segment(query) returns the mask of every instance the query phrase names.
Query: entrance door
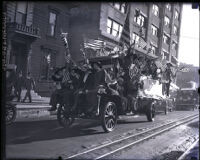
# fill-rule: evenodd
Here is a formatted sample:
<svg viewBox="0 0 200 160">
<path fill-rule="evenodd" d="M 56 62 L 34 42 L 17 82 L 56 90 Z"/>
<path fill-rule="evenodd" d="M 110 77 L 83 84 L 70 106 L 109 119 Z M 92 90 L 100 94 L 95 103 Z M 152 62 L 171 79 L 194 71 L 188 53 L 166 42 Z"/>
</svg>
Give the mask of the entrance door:
<svg viewBox="0 0 200 160">
<path fill-rule="evenodd" d="M 28 51 L 27 53 L 27 48 L 26 44 L 15 42 L 13 42 L 12 45 L 12 49 L 11 53 L 12 51 L 11 58 L 11 63 L 16 65 L 17 67 L 17 72 L 22 71 L 22 74 L 25 76 L 27 72 L 27 57 Z"/>
</svg>

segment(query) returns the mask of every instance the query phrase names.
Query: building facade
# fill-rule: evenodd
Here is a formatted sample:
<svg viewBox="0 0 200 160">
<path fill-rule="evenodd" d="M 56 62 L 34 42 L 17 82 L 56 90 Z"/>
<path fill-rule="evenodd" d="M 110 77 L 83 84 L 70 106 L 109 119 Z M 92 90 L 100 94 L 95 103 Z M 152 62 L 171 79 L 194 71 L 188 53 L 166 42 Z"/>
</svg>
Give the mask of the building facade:
<svg viewBox="0 0 200 160">
<path fill-rule="evenodd" d="M 69 28 L 69 4 L 65 4 L 53 2 L 6 2 L 7 28 L 7 64 L 15 64 L 17 68 L 17 72 L 21 71 L 25 77 L 29 71 L 36 82 L 36 88 L 42 95 L 48 93 L 52 86 L 52 82 L 50 78 L 54 68 L 56 67 L 63 66 L 64 62 L 64 57 L 65 49 L 62 41 L 60 36 L 62 28 L 62 32 L 68 32 Z"/>
<path fill-rule="evenodd" d="M 72 3 L 66 2 L 15 2 L 6 2 L 7 28 L 7 64 L 15 64 L 17 67 L 17 72 L 22 70 L 24 77 L 29 71 L 36 81 L 37 91 L 42 95 L 47 95 L 52 88 L 53 83 L 50 78 L 54 68 L 57 67 L 63 66 L 64 62 L 64 55 L 65 49 L 60 36 L 61 31 L 70 33 L 68 37 L 70 50 L 73 59 L 76 61 L 83 60 L 83 55 L 79 48 L 83 43 L 85 38 L 94 39 L 100 39 L 104 41 L 106 50 L 110 51 L 117 46 L 121 47 L 123 43 L 128 44 L 135 43 L 135 52 L 142 52 L 147 54 L 150 50 L 155 56 L 161 56 L 172 63 L 177 64 L 178 51 L 181 20 L 182 5 L 178 3 L 161 3 L 157 4 L 149 3 L 115 3 L 89 2 L 85 3 L 77 2 Z M 142 38 L 143 46 L 138 43 Z M 90 57 L 96 56 L 91 52 Z"/>
<path fill-rule="evenodd" d="M 120 46 L 121 42 L 125 42 L 126 44 L 130 44 L 135 42 L 135 51 L 146 53 L 150 52 L 157 56 L 162 56 L 162 57 L 176 65 L 177 63 L 178 51 L 180 32 L 181 22 L 182 8 L 182 4 L 176 3 L 109 3 L 79 3 L 76 7 L 71 9 L 70 33 L 73 40 L 71 42 L 71 49 L 74 54 L 74 58 L 77 59 L 81 58 L 80 53 L 76 46 L 80 46 L 84 36 L 89 38 L 98 39 L 103 39 L 106 43 L 106 48 L 111 49 L 118 45 Z M 138 45 L 141 38 L 143 42 L 143 45 Z"/>
</svg>

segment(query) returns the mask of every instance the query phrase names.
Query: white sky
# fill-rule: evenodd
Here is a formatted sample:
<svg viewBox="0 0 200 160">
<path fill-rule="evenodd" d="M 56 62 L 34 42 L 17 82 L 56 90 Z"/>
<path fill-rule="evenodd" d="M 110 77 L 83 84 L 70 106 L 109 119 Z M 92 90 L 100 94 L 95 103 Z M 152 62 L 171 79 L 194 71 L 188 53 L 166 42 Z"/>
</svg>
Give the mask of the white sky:
<svg viewBox="0 0 200 160">
<path fill-rule="evenodd" d="M 191 5 L 188 4 L 184 4 L 183 6 L 182 17 L 181 30 L 180 37 L 179 52 L 178 59 L 181 63 L 182 62 L 189 64 L 192 64 L 196 66 L 199 66 L 199 9 L 192 9 Z"/>
</svg>

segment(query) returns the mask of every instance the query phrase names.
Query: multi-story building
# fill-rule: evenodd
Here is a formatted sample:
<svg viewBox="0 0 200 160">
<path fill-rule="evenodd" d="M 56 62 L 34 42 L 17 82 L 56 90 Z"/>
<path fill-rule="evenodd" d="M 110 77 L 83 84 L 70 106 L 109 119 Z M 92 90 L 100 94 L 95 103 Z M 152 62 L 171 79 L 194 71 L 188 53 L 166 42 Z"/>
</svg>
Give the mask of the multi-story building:
<svg viewBox="0 0 200 160">
<path fill-rule="evenodd" d="M 80 50 L 80 45 L 83 45 L 83 38 L 96 39 L 101 39 L 106 42 L 104 47 L 107 51 L 111 50 L 116 46 L 120 47 L 124 43 L 129 44 L 135 42 L 135 52 L 141 52 L 148 54 L 150 50 L 154 54 L 158 56 L 162 56 L 176 65 L 177 61 L 181 19 L 182 5 L 177 3 L 162 3 L 158 4 L 142 3 L 113 3 L 91 2 L 86 3 L 76 2 L 72 3 L 56 2 L 16 2 L 6 2 L 7 28 L 7 63 L 16 65 L 18 71 L 22 71 L 24 76 L 30 71 L 36 82 L 37 90 L 41 93 L 48 92 L 53 83 L 50 79 L 53 67 L 58 67 L 64 65 L 64 55 L 65 49 L 60 37 L 61 30 L 69 33 L 69 44 L 72 58 L 77 61 L 84 59 Z M 143 46 L 137 44 L 142 38 Z M 90 57 L 94 54 L 91 52 Z"/>
<path fill-rule="evenodd" d="M 17 72 L 22 70 L 24 77 L 29 71 L 35 80 L 37 89 L 40 93 L 48 91 L 49 93 L 49 87 L 53 86 L 52 85 L 52 81 L 50 79 L 52 72 L 52 68 L 62 66 L 64 63 L 64 57 L 65 49 L 62 41 L 60 36 L 62 28 L 63 32 L 68 32 L 69 26 L 69 9 L 70 5 L 66 3 L 62 3 L 50 2 L 13 2 L 6 2 L 7 36 L 7 64 L 15 64 L 17 67 Z"/>
<path fill-rule="evenodd" d="M 83 37 L 95 39 L 103 39 L 106 43 L 105 48 L 110 49 L 114 48 L 116 45 L 120 45 L 122 41 L 128 44 L 135 42 L 135 52 L 142 52 L 148 54 L 150 50 L 155 56 L 161 56 L 174 64 L 177 64 L 178 49 L 179 43 L 180 27 L 181 21 L 182 5 L 178 3 L 110 3 L 79 3 L 75 8 L 71 9 L 70 33 L 72 38 L 71 43 L 71 50 L 74 55 L 75 59 L 81 59 L 79 48 L 80 44 L 83 43 Z M 138 43 L 142 39 L 144 45 L 138 45 L 142 42 Z"/>
</svg>

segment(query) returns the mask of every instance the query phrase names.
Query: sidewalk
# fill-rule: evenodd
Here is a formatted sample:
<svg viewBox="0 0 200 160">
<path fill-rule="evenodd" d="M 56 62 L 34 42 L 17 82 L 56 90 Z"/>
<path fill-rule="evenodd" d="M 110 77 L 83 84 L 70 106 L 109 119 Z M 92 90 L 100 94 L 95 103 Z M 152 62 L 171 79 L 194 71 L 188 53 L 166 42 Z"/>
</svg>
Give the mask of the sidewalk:
<svg viewBox="0 0 200 160">
<path fill-rule="evenodd" d="M 17 111 L 17 120 L 27 118 L 36 118 L 36 119 L 41 117 L 54 115 L 57 113 L 55 112 L 51 112 L 47 110 L 51 107 L 49 104 L 50 98 L 48 97 L 40 97 L 42 98 L 37 98 L 32 100 L 32 103 L 25 102 L 25 103 L 13 101 L 13 103 L 18 104 L 16 105 Z"/>
</svg>

